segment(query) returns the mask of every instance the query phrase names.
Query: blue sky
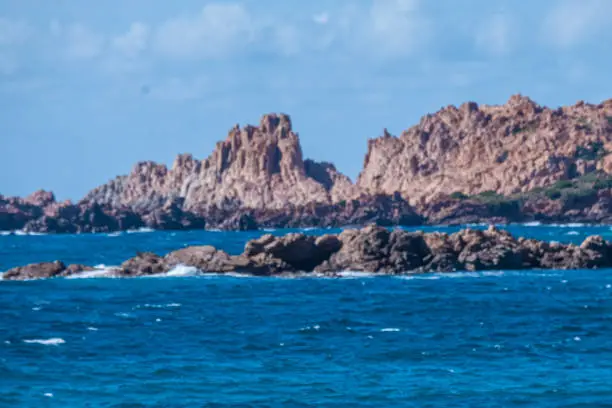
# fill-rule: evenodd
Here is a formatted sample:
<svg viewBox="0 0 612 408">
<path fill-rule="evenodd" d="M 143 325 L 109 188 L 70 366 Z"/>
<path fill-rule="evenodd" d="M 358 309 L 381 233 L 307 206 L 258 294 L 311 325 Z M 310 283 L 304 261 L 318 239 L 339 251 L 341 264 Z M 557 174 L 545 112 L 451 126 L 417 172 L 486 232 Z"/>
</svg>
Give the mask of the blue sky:
<svg viewBox="0 0 612 408">
<path fill-rule="evenodd" d="M 535 1 L 495 0 L 337 0 L 283 1 L 261 0 L 223 1 L 108 0 L 97 2 L 78 0 L 3 0 L 0 5 L 0 194 L 25 195 L 38 188 L 52 189 L 59 198 L 79 199 L 86 191 L 120 174 L 126 174 L 138 160 L 153 160 L 170 164 L 178 153 L 189 152 L 200 158 L 206 157 L 234 124 L 257 123 L 264 112 L 285 112 L 291 114 L 306 157 L 334 162 L 339 169 L 355 179 L 362 165 L 368 139 L 380 135 L 385 126 L 395 135 L 419 121 L 420 116 L 445 106 L 470 100 L 489 104 L 504 103 L 512 93 L 524 93 L 542 104 L 557 106 L 584 100 L 597 103 L 612 96 L 610 74 L 612 66 L 612 0 L 541 0 Z"/>
</svg>

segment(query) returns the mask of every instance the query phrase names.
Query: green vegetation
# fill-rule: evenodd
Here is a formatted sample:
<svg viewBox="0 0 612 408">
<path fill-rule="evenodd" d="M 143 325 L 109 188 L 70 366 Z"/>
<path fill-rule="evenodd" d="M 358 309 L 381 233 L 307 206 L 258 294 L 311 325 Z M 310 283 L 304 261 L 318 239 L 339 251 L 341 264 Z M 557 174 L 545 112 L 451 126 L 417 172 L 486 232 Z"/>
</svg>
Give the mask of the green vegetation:
<svg viewBox="0 0 612 408">
<path fill-rule="evenodd" d="M 450 196 L 452 199 L 459 200 L 467 199 L 468 197 L 469 196 L 461 192 L 453 192 Z"/>
<path fill-rule="evenodd" d="M 570 180 L 560 180 L 548 187 L 538 187 L 524 193 L 519 193 L 507 196 L 501 195 L 493 191 L 486 191 L 470 196 L 457 192 L 451 194 L 451 198 L 463 200 L 469 199 L 481 202 L 490 205 L 509 210 L 526 201 L 541 198 L 546 198 L 552 200 L 560 200 L 564 206 L 569 207 L 583 203 L 587 200 L 595 198 L 599 190 L 612 189 L 612 176 L 602 172 L 592 172 Z"/>
<path fill-rule="evenodd" d="M 608 152 L 604 149 L 603 142 L 599 141 L 595 142 L 591 142 L 583 146 L 577 146 L 574 155 L 575 159 L 590 160 L 597 160 L 605 156 Z"/>
</svg>

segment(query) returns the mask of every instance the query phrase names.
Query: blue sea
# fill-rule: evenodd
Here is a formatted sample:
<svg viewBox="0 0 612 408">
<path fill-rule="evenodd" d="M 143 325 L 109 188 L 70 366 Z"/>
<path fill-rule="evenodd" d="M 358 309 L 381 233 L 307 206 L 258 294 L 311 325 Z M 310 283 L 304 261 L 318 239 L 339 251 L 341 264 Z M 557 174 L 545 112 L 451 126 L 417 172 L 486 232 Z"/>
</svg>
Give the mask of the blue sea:
<svg viewBox="0 0 612 408">
<path fill-rule="evenodd" d="M 0 281 L 0 407 L 376 407 L 594 407 L 612 404 L 612 270 L 554 270 L 437 274 L 401 277 L 350 276 L 343 279 L 305 278 L 257 278 L 218 276 L 170 276 L 128 279 L 89 278 L 18 282 Z M 80 235 L 0 236 L 0 272 L 20 264 L 59 259 L 69 263 L 116 265 L 139 251 L 148 250 L 163 254 L 183 246 L 210 244 L 238 254 L 247 240 L 259 236 L 262 232 L 166 232 L 140 231 L 131 233 Z M 580 242 L 589 234 L 600 234 L 612 240 L 610 226 L 554 226 L 518 225 L 508 227 L 516 235 L 563 242 Z M 459 228 L 423 228 L 427 230 L 455 231 Z M 331 231 L 308 230 L 309 235 Z"/>
</svg>

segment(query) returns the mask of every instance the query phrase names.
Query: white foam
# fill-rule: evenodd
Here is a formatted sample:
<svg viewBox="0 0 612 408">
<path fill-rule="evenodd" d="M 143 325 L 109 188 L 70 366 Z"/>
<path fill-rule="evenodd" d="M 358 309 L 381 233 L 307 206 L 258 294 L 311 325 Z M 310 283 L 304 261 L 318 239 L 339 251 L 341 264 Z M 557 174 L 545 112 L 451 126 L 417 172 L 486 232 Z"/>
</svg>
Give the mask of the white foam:
<svg viewBox="0 0 612 408">
<path fill-rule="evenodd" d="M 353 271 L 344 271 L 338 273 L 338 276 L 345 278 L 369 278 L 377 276 L 377 275 L 378 274 L 369 272 Z"/>
<path fill-rule="evenodd" d="M 38 306 L 37 307 L 33 307 L 32 310 L 35 311 L 40 311 L 42 308 Z"/>
<path fill-rule="evenodd" d="M 54 396 L 53 393 L 45 393 L 44 396 L 50 398 L 52 398 Z"/>
<path fill-rule="evenodd" d="M 15 230 L 13 231 L 0 231 L 0 235 L 7 235 L 28 236 L 40 236 L 47 235 L 49 234 L 37 232 L 29 232 L 21 230 Z"/>
<path fill-rule="evenodd" d="M 144 308 L 158 309 L 171 308 L 177 308 L 183 306 L 179 303 L 169 303 L 167 304 L 151 304 L 137 305 L 136 307 L 137 309 Z"/>
<path fill-rule="evenodd" d="M 101 278 L 106 278 L 113 277 L 114 268 L 110 267 L 109 268 L 105 267 L 101 268 L 95 267 L 97 268 L 91 271 L 86 271 L 66 277 L 66 279 L 80 279 Z"/>
<path fill-rule="evenodd" d="M 265 228 L 263 229 L 262 230 L 262 231 L 267 232 L 274 232 L 278 230 L 274 228 Z"/>
<path fill-rule="evenodd" d="M 577 235 L 581 234 L 577 231 L 570 231 L 565 234 L 567 235 Z"/>
<path fill-rule="evenodd" d="M 13 231 L 14 235 L 23 236 L 40 236 L 47 235 L 46 233 L 34 232 L 28 232 L 21 230 L 17 230 Z"/>
<path fill-rule="evenodd" d="M 575 336 L 573 340 L 577 342 L 581 341 L 581 338 L 577 336 Z"/>
<path fill-rule="evenodd" d="M 51 345 L 55 346 L 66 343 L 65 342 L 65 340 L 61 338 L 52 338 L 48 339 L 33 339 L 23 340 L 24 343 L 32 344 Z"/>
<path fill-rule="evenodd" d="M 519 224 L 528 227 L 535 227 L 543 225 L 540 223 L 542 222 L 533 221 L 535 222 L 529 222 L 521 224 Z"/>
<path fill-rule="evenodd" d="M 192 266 L 180 265 L 178 265 L 163 275 L 165 276 L 174 277 L 191 276 L 195 276 L 201 274 L 200 270 Z"/>
<path fill-rule="evenodd" d="M 448 278 L 451 279 L 473 278 L 492 277 L 515 276 L 529 276 L 533 275 L 542 276 L 561 276 L 561 273 L 554 273 L 542 272 L 537 270 L 519 271 L 492 271 L 470 272 L 466 271 L 443 273 L 429 273 L 395 276 L 394 278 L 405 280 L 436 280 Z"/>
<path fill-rule="evenodd" d="M 88 327 L 87 330 L 92 331 L 98 331 L 99 329 L 95 327 Z"/>
<path fill-rule="evenodd" d="M 398 332 L 401 330 L 398 328 L 384 328 L 379 331 L 383 332 Z"/>
<path fill-rule="evenodd" d="M 108 233 L 107 236 L 110 237 L 117 237 L 122 235 L 122 233 L 120 232 L 115 232 L 111 233 Z"/>
<path fill-rule="evenodd" d="M 146 233 L 155 232 L 155 230 L 151 228 L 143 227 L 133 230 L 128 230 L 125 232 L 129 234 L 138 233 Z"/>
</svg>

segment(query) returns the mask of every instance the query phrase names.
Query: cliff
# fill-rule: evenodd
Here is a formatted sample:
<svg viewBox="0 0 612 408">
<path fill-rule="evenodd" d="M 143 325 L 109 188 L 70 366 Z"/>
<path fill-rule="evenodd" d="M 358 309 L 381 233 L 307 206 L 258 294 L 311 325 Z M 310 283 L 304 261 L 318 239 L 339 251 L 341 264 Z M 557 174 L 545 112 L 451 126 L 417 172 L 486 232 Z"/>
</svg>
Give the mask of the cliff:
<svg viewBox="0 0 612 408">
<path fill-rule="evenodd" d="M 552 185 L 555 181 L 575 178 L 599 170 L 606 172 L 612 171 L 612 126 L 612 99 L 596 106 L 582 102 L 573 106 L 560 108 L 555 110 L 540 106 L 528 98 L 520 95 L 514 95 L 502 106 L 478 106 L 475 102 L 464 103 L 460 107 L 450 106 L 422 118 L 419 124 L 406 130 L 397 138 L 386 133 L 380 138 L 369 140 L 363 169 L 356 184 L 363 192 L 385 194 L 399 192 L 412 203 L 434 201 L 438 195 L 459 192 L 470 195 L 491 191 L 504 195 L 510 195 Z"/>
<path fill-rule="evenodd" d="M 270 114 L 262 117 L 260 126 L 233 127 L 224 141 L 218 143 L 210 157 L 200 161 L 188 154 L 178 156 L 170 170 L 164 165 L 148 162 L 138 163 L 129 175 L 120 177 L 90 192 L 82 201 L 117 207 L 128 206 L 140 211 L 156 208 L 168 200 L 179 198 L 183 201 L 183 209 L 190 211 L 204 211 L 212 207 L 227 209 L 249 208 L 256 209 L 280 209 L 290 206 L 302 206 L 309 203 L 330 204 L 340 201 L 356 194 L 356 189 L 348 178 L 337 171 L 332 164 L 304 160 L 298 135 L 293 130 L 289 116 L 282 114 Z"/>
<path fill-rule="evenodd" d="M 0 229 L 48 232 L 100 232 L 146 227 L 161 229 L 184 229 L 195 228 L 244 229 L 298 227 L 328 227 L 372 223 L 391 225 L 450 224 L 480 222 L 502 223 L 535 221 L 612 223 L 612 111 L 612 99 L 597 105 L 580 102 L 573 106 L 552 109 L 541 106 L 524 96 L 514 95 L 503 106 L 480 106 L 472 102 L 447 107 L 423 117 L 419 123 L 396 137 L 385 131 L 383 136 L 369 141 L 363 169 L 355 184 L 331 164 L 304 159 L 298 134 L 293 130 L 290 116 L 283 114 L 269 114 L 262 117 L 258 126 L 235 126 L 206 159 L 199 160 L 188 154 L 178 155 L 171 168 L 152 162 L 139 162 L 128 175 L 118 177 L 90 192 L 78 203 L 56 202 L 52 193 L 41 191 L 26 198 L 0 196 Z"/>
</svg>

